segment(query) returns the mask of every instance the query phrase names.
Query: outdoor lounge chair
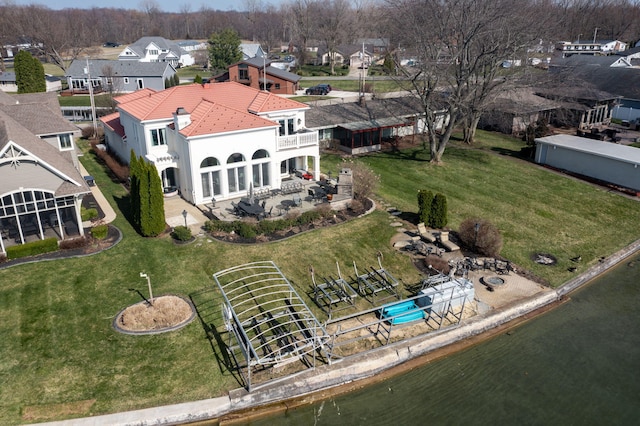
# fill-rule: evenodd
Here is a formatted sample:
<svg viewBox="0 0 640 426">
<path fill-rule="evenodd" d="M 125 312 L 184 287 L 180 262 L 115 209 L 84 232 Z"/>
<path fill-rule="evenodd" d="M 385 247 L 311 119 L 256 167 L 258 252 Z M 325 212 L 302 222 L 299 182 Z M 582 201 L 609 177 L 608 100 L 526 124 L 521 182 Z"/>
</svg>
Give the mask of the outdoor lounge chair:
<svg viewBox="0 0 640 426">
<path fill-rule="evenodd" d="M 296 207 L 300 207 L 302 204 L 302 200 L 299 194 L 297 194 L 297 193 L 293 195 L 293 202 Z"/>
<path fill-rule="evenodd" d="M 449 232 L 447 231 L 441 231 L 439 235 L 439 241 L 442 246 L 448 251 L 455 251 L 460 250 L 460 247 L 454 243 L 449 240 Z"/>
<path fill-rule="evenodd" d="M 429 230 L 427 230 L 425 225 L 421 222 L 422 223 L 418 223 L 418 233 L 423 240 L 430 243 L 435 243 L 436 241 L 436 237 L 434 233 Z"/>
</svg>

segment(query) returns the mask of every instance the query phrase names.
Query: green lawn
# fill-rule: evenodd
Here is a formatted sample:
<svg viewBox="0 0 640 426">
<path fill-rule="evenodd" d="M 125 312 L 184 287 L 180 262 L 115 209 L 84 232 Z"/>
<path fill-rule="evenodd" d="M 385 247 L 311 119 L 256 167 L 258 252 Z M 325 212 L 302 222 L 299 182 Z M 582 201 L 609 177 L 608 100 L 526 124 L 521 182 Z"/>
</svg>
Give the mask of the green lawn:
<svg viewBox="0 0 640 426">
<path fill-rule="evenodd" d="M 384 266 L 405 283 L 415 283 L 419 278 L 408 257 L 390 248 L 389 241 L 394 232 L 388 214 L 379 210 L 366 217 L 328 229 L 316 230 L 281 242 L 252 245 L 234 245 L 203 239 L 189 245 L 175 246 L 169 238 L 152 239 L 139 237 L 120 214 L 115 222 L 125 235 L 123 241 L 112 249 L 91 257 L 30 264 L 0 270 L 0 424 L 14 424 L 55 418 L 23 419 L 22 415 L 36 410 L 68 416 L 100 414 L 220 396 L 238 384 L 228 371 L 221 369 L 214 345 L 210 344 L 199 320 L 176 332 L 153 336 L 124 336 L 112 330 L 111 322 L 120 310 L 141 300 L 136 290 L 146 294 L 146 281 L 139 277 L 140 271 L 150 274 L 154 295 L 171 294 L 190 295 L 213 286 L 213 272 L 249 261 L 273 260 L 303 296 L 309 289 L 308 267 L 312 264 L 318 273 L 334 273 L 336 260 L 340 260 L 343 274 L 348 274 L 350 261 L 372 265 L 378 250 L 384 253 Z M 640 210 L 636 202 L 553 173 L 505 155 L 516 150 L 519 142 L 500 137 L 480 150 L 451 147 L 446 151 L 442 167 L 429 164 L 427 153 L 417 148 L 397 153 L 382 153 L 355 159 L 370 165 L 382 179 L 377 196 L 405 211 L 416 212 L 416 192 L 423 188 L 444 193 L 448 199 L 450 226 L 454 229 L 465 217 L 476 216 L 492 220 L 502 232 L 505 240 L 503 255 L 557 285 L 575 275 L 567 272 L 570 256 L 582 255 L 579 272 L 639 237 Z M 115 208 L 126 210 L 126 193 L 120 185 L 111 181 L 90 153 L 81 160 Z M 537 250 L 556 254 L 560 263 L 554 267 L 537 266 L 528 256 Z M 322 170 L 335 175 L 343 160 L 335 156 L 322 156 Z M 200 305 L 209 319 L 219 312 L 219 304 Z M 73 407 L 95 399 L 90 411 L 74 411 Z M 494 136 L 480 132 L 479 137 L 489 142 Z M 211 295 L 193 296 L 199 304 Z"/>
</svg>

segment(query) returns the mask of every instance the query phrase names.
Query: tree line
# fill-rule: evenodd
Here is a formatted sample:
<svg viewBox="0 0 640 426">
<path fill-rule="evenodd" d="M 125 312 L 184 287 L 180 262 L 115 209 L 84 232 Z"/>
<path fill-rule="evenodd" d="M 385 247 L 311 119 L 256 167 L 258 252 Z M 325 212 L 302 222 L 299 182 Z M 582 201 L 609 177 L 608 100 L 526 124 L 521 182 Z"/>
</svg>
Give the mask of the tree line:
<svg viewBox="0 0 640 426">
<path fill-rule="evenodd" d="M 143 0 L 139 10 L 108 8 L 73 9 L 53 10 L 41 5 L 17 6 L 10 0 L 0 0 L 0 46 L 31 42 L 47 60 L 59 65 L 64 70 L 71 59 L 91 54 L 91 48 L 109 42 L 129 44 L 144 36 L 159 36 L 169 39 L 208 39 L 210 35 L 228 28 L 234 29 L 242 39 L 256 41 L 269 51 L 281 45 L 297 47 L 298 62 L 305 63 L 307 58 L 305 47 L 320 43 L 332 50 L 339 45 L 352 43 L 359 38 L 386 38 L 396 47 L 407 31 L 415 31 L 398 25 L 391 29 L 386 22 L 388 9 L 399 7 L 406 2 L 402 0 L 291 0 L 276 6 L 257 0 L 243 0 L 244 11 L 220 11 L 205 5 L 194 11 L 190 4 L 184 4 L 178 13 L 163 12 L 154 0 Z M 522 7 L 531 18 L 531 23 L 544 22 L 544 40 L 561 40 L 590 39 L 595 35 L 600 39 L 618 39 L 632 43 L 640 38 L 640 5 L 634 0 L 516 0 L 509 2 Z M 459 1 L 440 0 L 433 3 L 449 8 L 459 7 Z M 399 24 L 424 10 L 415 9 L 398 18 Z M 429 3 L 415 7 L 431 7 Z"/>
</svg>

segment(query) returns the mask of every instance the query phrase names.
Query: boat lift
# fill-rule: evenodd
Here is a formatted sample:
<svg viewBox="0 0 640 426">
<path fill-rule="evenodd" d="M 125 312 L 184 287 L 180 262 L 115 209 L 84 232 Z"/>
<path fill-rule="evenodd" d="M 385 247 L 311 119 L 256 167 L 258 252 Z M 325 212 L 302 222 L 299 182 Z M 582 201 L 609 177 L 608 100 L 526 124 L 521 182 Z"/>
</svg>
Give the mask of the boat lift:
<svg viewBox="0 0 640 426">
<path fill-rule="evenodd" d="M 313 285 L 313 297 L 314 301 L 328 316 L 331 320 L 333 310 L 337 311 L 353 307 L 358 294 L 349 283 L 343 279 L 338 262 L 336 262 L 338 278 L 334 278 L 333 276 L 323 277 L 324 283 L 317 283 L 315 277 L 315 272 L 313 266 L 309 268 Z"/>
<path fill-rule="evenodd" d="M 398 280 L 393 277 L 382 265 L 382 253 L 378 251 L 377 257 L 379 268 L 369 267 L 363 274 L 359 274 L 355 261 L 353 263 L 355 274 L 357 278 L 358 288 L 359 294 L 371 301 L 374 305 L 377 303 L 394 298 L 399 300 L 400 296 L 398 289 Z M 385 296 L 377 299 L 380 294 Z"/>
</svg>

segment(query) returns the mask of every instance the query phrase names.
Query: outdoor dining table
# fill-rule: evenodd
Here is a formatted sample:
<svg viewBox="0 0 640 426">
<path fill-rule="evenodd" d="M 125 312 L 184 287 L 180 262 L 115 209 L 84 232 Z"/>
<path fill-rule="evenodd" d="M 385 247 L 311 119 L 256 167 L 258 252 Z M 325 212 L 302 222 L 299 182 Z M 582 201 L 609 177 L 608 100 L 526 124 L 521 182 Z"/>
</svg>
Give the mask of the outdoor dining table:
<svg viewBox="0 0 640 426">
<path fill-rule="evenodd" d="M 254 203 L 249 203 L 243 200 L 241 200 L 238 204 L 239 209 L 243 211 L 246 215 L 259 217 L 265 214 L 265 210 L 260 204 Z"/>
</svg>

